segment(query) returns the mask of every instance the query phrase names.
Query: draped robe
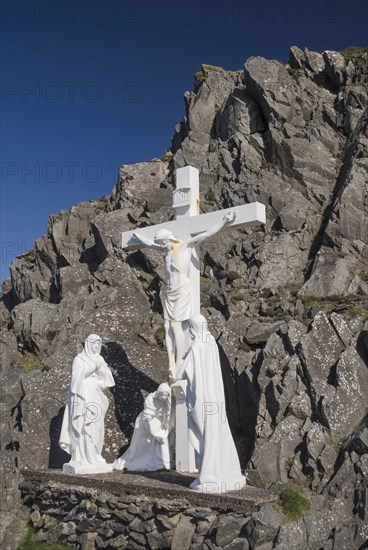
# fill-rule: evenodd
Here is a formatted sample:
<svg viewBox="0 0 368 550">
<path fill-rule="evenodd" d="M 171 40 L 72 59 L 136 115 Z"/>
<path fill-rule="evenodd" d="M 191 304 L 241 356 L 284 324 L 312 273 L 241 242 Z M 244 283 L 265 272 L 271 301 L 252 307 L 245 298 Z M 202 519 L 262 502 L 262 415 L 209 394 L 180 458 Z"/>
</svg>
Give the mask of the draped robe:
<svg viewBox="0 0 368 550">
<path fill-rule="evenodd" d="M 188 418 L 188 437 L 196 452 L 196 465 L 199 471 L 199 477 L 191 484 L 191 488 L 203 492 L 219 493 L 228 491 L 241 489 L 245 484 L 245 479 L 242 475 L 238 456 L 226 415 L 224 390 L 218 349 L 216 341 L 210 333 L 202 330 L 207 321 L 201 316 L 196 316 L 197 325 L 190 324 L 190 331 L 192 338 L 191 345 L 180 370 L 181 377 L 188 380 L 187 396 Z"/>
<path fill-rule="evenodd" d="M 88 468 L 91 465 L 105 465 L 107 461 L 101 456 L 104 440 L 104 421 L 109 403 L 104 391 L 107 387 L 111 387 L 115 385 L 110 369 L 102 357 L 98 354 L 91 354 L 87 340 L 85 344 L 85 349 L 74 358 L 72 369 L 72 377 L 68 390 L 67 399 L 59 442 L 60 447 L 72 456 L 69 465 L 80 468 L 84 466 Z M 96 368 L 97 361 L 102 364 L 100 368 Z M 72 470 L 66 466 L 65 471 Z"/>
<path fill-rule="evenodd" d="M 118 470 L 125 469 L 129 471 L 154 471 L 164 469 L 170 469 L 170 462 L 171 462 L 169 441 L 170 421 L 170 401 L 166 402 L 160 401 L 157 396 L 158 390 L 148 395 L 144 405 L 144 409 L 138 416 L 135 422 L 135 426 L 131 443 L 127 451 L 115 461 L 114 468 Z"/>
</svg>

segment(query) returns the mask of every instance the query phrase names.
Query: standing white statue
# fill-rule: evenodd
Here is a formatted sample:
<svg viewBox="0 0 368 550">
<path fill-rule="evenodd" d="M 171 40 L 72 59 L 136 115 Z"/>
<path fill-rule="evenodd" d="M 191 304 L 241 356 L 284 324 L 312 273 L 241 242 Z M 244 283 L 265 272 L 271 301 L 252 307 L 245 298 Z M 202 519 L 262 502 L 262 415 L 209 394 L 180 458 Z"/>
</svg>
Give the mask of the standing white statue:
<svg viewBox="0 0 368 550">
<path fill-rule="evenodd" d="M 219 493 L 242 489 L 245 484 L 245 477 L 242 475 L 238 456 L 226 415 L 224 390 L 218 348 L 214 337 L 208 332 L 206 319 L 201 315 L 197 315 L 190 319 L 189 331 L 192 340 L 191 345 L 178 374 L 178 378 L 188 379 L 187 396 L 188 424 L 188 437 L 196 453 L 196 465 L 200 476 L 189 487 L 202 492 Z"/>
<path fill-rule="evenodd" d="M 68 388 L 68 393 L 59 442 L 60 447 L 72 456 L 70 462 L 63 465 L 63 472 L 76 474 L 105 472 L 112 470 L 112 464 L 107 464 L 101 454 L 104 441 L 104 421 L 109 403 L 107 397 L 104 392 L 115 384 L 111 371 L 103 358 L 100 354 L 102 342 L 100 336 L 91 333 L 85 341 L 83 351 L 76 356 L 73 362 L 71 383 Z"/>
<path fill-rule="evenodd" d="M 152 241 L 135 232 L 132 237 L 147 247 L 165 252 L 165 267 L 166 283 L 164 305 L 164 319 L 165 339 L 169 361 L 169 375 L 172 380 L 176 380 L 176 374 L 179 369 L 183 357 L 188 348 L 189 342 L 186 336 L 189 320 L 193 312 L 191 282 L 189 273 L 192 255 L 192 249 L 221 230 L 224 226 L 233 223 L 236 217 L 235 212 L 229 212 L 224 216 L 222 221 L 201 234 L 182 240 L 176 237 L 167 229 L 159 230 Z"/>
<path fill-rule="evenodd" d="M 169 439 L 171 425 L 170 421 L 171 405 L 171 389 L 168 384 L 162 383 L 155 392 L 149 394 L 145 401 L 144 409 L 138 416 L 135 422 L 135 426 L 131 443 L 127 451 L 114 462 L 114 469 L 119 470 L 125 469 L 129 471 L 154 471 L 164 469 L 168 469 L 172 466 L 171 461 L 171 453 Z"/>
</svg>

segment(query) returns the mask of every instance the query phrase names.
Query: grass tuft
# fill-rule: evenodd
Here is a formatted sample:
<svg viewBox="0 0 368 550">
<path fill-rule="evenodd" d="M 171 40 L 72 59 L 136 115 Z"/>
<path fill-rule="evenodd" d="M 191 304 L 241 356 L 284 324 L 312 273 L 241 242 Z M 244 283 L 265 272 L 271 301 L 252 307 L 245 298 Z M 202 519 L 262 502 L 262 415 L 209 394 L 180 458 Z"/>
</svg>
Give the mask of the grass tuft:
<svg viewBox="0 0 368 550">
<path fill-rule="evenodd" d="M 201 307 L 205 308 L 209 308 L 212 305 L 210 296 L 204 293 L 201 293 L 200 298 L 201 303 Z"/>
<path fill-rule="evenodd" d="M 18 546 L 17 550 L 71 550 L 76 548 L 68 544 L 62 543 L 56 543 L 50 544 L 42 542 L 32 540 L 34 535 L 34 529 L 30 528 L 29 527 L 27 535 L 23 542 Z"/>
<path fill-rule="evenodd" d="M 311 506 L 310 500 L 301 495 L 295 488 L 289 487 L 280 492 L 280 497 L 282 504 L 282 509 L 284 513 L 285 523 L 286 523 L 300 519 L 310 510 Z"/>
<path fill-rule="evenodd" d="M 207 277 L 200 276 L 200 286 L 203 287 L 207 286 L 211 283 L 211 279 L 209 278 L 205 278 Z"/>
<path fill-rule="evenodd" d="M 164 347 L 165 336 L 165 332 L 164 325 L 160 325 L 155 331 L 154 333 L 154 337 L 156 341 L 156 342 L 160 347 Z"/>
<path fill-rule="evenodd" d="M 368 282 L 368 271 L 360 271 L 358 275 L 361 280 L 365 282 Z"/>
<path fill-rule="evenodd" d="M 238 302 L 242 301 L 246 302 L 249 296 L 250 295 L 246 292 L 239 292 L 230 296 L 230 301 L 233 305 L 237 303 Z"/>
<path fill-rule="evenodd" d="M 360 60 L 364 57 L 365 54 L 368 54 L 368 48 L 350 46 L 341 51 L 342 56 L 344 57 L 346 61 L 351 60 L 353 61 Z"/>
<path fill-rule="evenodd" d="M 241 276 L 238 272 L 234 271 L 230 271 L 227 273 L 227 277 L 229 281 L 233 282 L 233 281 L 241 278 Z"/>
<path fill-rule="evenodd" d="M 37 354 L 30 354 L 25 356 L 22 360 L 20 364 L 20 368 L 24 371 L 26 372 L 30 372 L 35 370 L 39 370 L 43 368 L 43 364 L 39 355 Z"/>
</svg>

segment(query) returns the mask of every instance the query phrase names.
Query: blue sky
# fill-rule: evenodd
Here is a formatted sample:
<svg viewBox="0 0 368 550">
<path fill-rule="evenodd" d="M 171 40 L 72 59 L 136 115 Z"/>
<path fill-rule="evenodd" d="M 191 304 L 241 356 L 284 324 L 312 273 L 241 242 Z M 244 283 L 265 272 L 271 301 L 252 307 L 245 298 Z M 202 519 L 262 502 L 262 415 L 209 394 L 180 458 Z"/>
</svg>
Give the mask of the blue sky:
<svg viewBox="0 0 368 550">
<path fill-rule="evenodd" d="M 36 240 L 46 231 L 48 216 L 79 202 L 90 200 L 110 193 L 116 181 L 119 166 L 161 156 L 170 145 L 175 126 L 184 116 L 183 92 L 193 89 L 193 75 L 204 62 L 229 69 L 240 69 L 249 56 L 258 55 L 287 62 L 290 45 L 317 51 L 329 49 L 338 51 L 350 45 L 368 46 L 368 0 L 202 0 L 177 1 L 111 0 L 3 0 L 0 7 L 1 35 L 1 199 L 1 281 L 8 275 L 8 265 L 14 257 L 31 248 Z"/>
</svg>

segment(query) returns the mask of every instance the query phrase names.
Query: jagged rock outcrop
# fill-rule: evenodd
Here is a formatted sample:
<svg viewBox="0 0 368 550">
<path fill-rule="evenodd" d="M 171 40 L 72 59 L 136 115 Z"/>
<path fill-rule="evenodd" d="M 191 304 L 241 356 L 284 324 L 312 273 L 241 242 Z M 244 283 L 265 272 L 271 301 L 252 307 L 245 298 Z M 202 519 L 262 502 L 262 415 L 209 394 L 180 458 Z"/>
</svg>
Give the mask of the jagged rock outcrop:
<svg viewBox="0 0 368 550">
<path fill-rule="evenodd" d="M 300 540 L 299 548 L 359 548 L 364 542 L 366 514 L 366 418 L 368 349 L 368 81 L 368 51 L 356 48 L 341 52 L 311 52 L 292 47 L 288 64 L 256 57 L 248 59 L 243 70 L 229 71 L 205 65 L 196 76 L 195 91 L 185 93 L 186 115 L 175 131 L 172 148 L 160 159 L 123 167 L 112 194 L 49 217 L 48 233 L 36 241 L 34 248 L 12 262 L 11 279 L 4 282 L 0 306 L 2 333 L 2 472 L 16 471 L 16 467 L 59 467 L 65 459 L 57 444 L 72 360 L 88 333 L 97 332 L 104 341 L 103 353 L 116 378 L 116 389 L 111 397 L 106 434 L 106 456 L 113 459 L 132 433 L 132 422 L 142 406 L 144 396 L 166 377 L 166 356 L 162 344 L 162 308 L 160 296 L 163 263 L 157 251 L 123 251 L 120 246 L 121 231 L 173 219 L 172 200 L 175 169 L 190 163 L 200 170 L 201 211 L 205 212 L 257 200 L 267 205 L 267 226 L 222 234 L 202 247 L 201 306 L 220 347 L 230 423 L 243 465 L 258 472 L 252 478 L 267 486 L 298 483 L 317 494 L 313 513 L 302 522 L 289 524 L 272 533 L 277 548 L 287 548 L 290 540 Z M 9 495 L 18 478 L 2 474 L 3 494 Z M 4 498 L 2 507 L 9 512 L 16 500 Z"/>
</svg>

